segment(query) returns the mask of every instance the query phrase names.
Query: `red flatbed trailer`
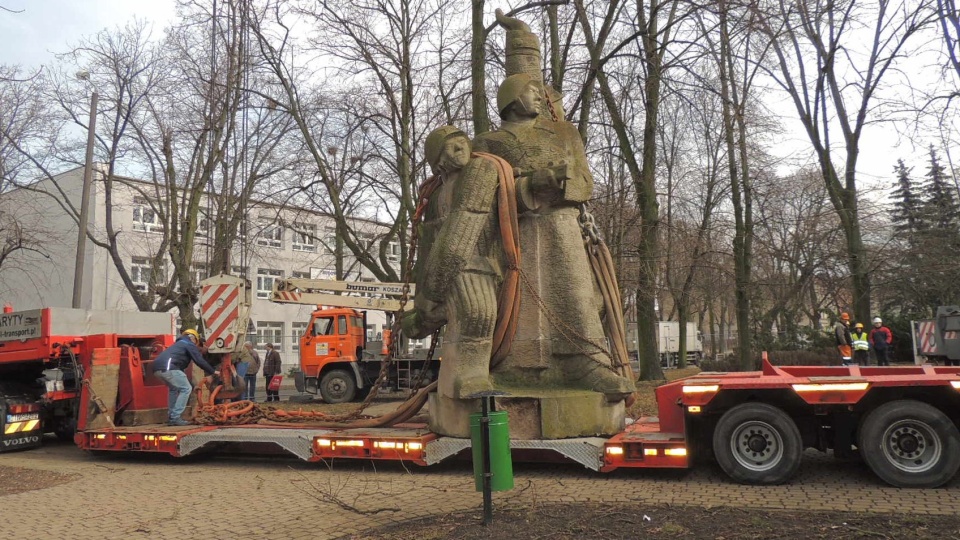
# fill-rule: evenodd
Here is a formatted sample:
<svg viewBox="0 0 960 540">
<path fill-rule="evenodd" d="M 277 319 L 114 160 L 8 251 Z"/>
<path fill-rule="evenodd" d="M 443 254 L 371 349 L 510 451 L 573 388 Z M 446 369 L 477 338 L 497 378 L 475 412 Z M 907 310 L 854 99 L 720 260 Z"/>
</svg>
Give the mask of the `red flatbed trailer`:
<svg viewBox="0 0 960 540">
<path fill-rule="evenodd" d="M 668 383 L 656 389 L 659 417 L 640 418 L 614 436 L 556 440 L 510 441 L 515 460 L 541 460 L 549 452 L 603 473 L 620 468 L 688 468 L 711 455 L 731 478 L 741 483 L 772 484 L 787 482 L 797 470 L 805 448 L 827 449 L 844 458 L 858 452 L 882 480 L 899 487 L 935 487 L 950 481 L 960 467 L 960 367 L 909 366 L 899 367 L 777 367 L 764 359 L 761 372 L 704 373 Z M 470 440 L 433 435 L 424 425 L 404 424 L 389 428 L 345 429 L 315 428 L 303 425 L 279 426 L 192 426 L 176 428 L 159 425 L 90 426 L 82 415 L 76 441 L 82 449 L 108 451 L 148 451 L 180 456 L 225 445 L 273 445 L 307 461 L 335 459 L 401 460 L 427 466 L 458 454 L 469 454 Z M 103 354 L 119 361 L 119 351 L 104 350 Z M 87 404 L 80 410 L 95 411 Z"/>
</svg>

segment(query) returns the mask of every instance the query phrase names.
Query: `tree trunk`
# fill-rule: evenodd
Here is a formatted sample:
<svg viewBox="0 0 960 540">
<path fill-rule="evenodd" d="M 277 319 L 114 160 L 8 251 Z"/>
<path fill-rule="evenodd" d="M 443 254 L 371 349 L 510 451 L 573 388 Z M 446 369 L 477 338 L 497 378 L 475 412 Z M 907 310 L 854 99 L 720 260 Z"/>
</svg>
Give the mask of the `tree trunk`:
<svg viewBox="0 0 960 540">
<path fill-rule="evenodd" d="M 490 120 L 487 108 L 487 99 L 485 91 L 485 53 L 486 33 L 483 22 L 484 0 L 472 0 L 472 30 L 471 53 L 471 78 L 474 133 L 478 134 L 490 131 Z"/>
<path fill-rule="evenodd" d="M 733 242 L 734 273 L 735 279 L 735 309 L 738 332 L 738 366 L 741 371 L 753 370 L 752 341 L 750 322 L 750 289 L 752 257 L 752 205 L 743 114 L 731 81 L 734 71 L 726 16 L 728 6 L 724 5 L 720 10 L 720 51 L 719 72 L 726 144 L 735 222 L 735 232 Z"/>
</svg>

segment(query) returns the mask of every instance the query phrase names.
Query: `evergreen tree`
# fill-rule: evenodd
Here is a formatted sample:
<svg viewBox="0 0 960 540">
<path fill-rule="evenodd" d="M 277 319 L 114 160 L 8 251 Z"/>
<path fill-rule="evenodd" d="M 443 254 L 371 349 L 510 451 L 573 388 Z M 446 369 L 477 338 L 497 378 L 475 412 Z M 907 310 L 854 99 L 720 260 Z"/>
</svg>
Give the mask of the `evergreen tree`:
<svg viewBox="0 0 960 540">
<path fill-rule="evenodd" d="M 936 151 L 931 147 L 929 153 L 929 160 L 923 192 L 922 214 L 927 228 L 918 233 L 919 239 L 918 245 L 920 249 L 915 251 L 915 262 L 918 285 L 918 299 L 932 309 L 940 305 L 956 304 L 960 296 L 960 265 L 956 264 L 960 256 L 960 205 L 957 200 L 956 189 L 940 162 Z"/>
<path fill-rule="evenodd" d="M 926 175 L 927 181 L 924 188 L 923 215 L 934 233 L 960 233 L 960 205 L 957 201 L 956 189 L 949 180 L 944 167 L 940 162 L 935 149 L 931 146 L 929 151 L 930 159 Z"/>
<path fill-rule="evenodd" d="M 922 212 L 923 203 L 919 195 L 918 190 L 910 176 L 913 168 L 907 168 L 901 158 L 894 169 L 897 179 L 892 196 L 894 203 L 891 217 L 894 224 L 895 231 L 900 235 L 911 241 L 914 233 L 925 228 Z"/>
</svg>

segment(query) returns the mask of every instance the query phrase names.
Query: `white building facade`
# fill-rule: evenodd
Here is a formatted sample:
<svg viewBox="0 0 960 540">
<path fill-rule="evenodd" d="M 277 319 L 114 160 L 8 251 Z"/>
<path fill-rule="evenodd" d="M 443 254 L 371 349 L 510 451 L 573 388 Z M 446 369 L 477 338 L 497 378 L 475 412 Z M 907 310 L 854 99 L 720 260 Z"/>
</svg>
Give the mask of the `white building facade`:
<svg viewBox="0 0 960 540">
<path fill-rule="evenodd" d="M 251 284 L 252 305 L 248 339 L 262 349 L 266 342 L 274 343 L 283 356 L 285 366 L 295 365 L 298 352 L 298 341 L 315 307 L 273 303 L 268 300 L 275 279 L 294 277 L 335 279 L 336 260 L 330 248 L 335 238 L 333 220 L 325 215 L 304 209 L 251 203 L 247 210 L 247 224 L 241 231 L 249 231 L 249 239 L 242 234 L 231 251 L 231 274 L 247 277 Z M 71 306 L 78 231 L 76 223 L 56 198 L 39 192 L 55 193 L 79 209 L 83 169 L 77 168 L 40 182 L 29 189 L 21 188 L 0 195 L 0 211 L 13 219 L 38 242 L 35 249 L 17 251 L 0 269 L 0 304 L 8 304 L 16 310 Z M 111 199 L 112 229 L 118 232 L 119 257 L 138 289 L 149 292 L 154 257 L 162 250 L 163 222 L 159 219 L 148 194 L 155 191 L 152 184 L 127 178 L 112 182 Z M 81 289 L 81 309 L 135 311 L 137 307 L 124 284 L 108 251 L 88 240 Z M 103 183 L 97 173 L 90 195 L 89 229 L 95 238 L 105 238 L 107 210 Z M 208 277 L 210 256 L 203 220 L 199 228 L 194 257 L 194 271 L 197 279 Z M 373 281 L 372 275 L 349 257 L 344 257 L 345 279 L 357 281 Z M 375 340 L 386 325 L 386 315 L 378 312 L 368 312 L 368 337 Z M 361 221 L 359 227 L 372 240 L 383 233 L 388 227 L 369 221 Z M 168 259 L 159 268 L 160 283 L 174 270 Z M 389 259 L 399 267 L 399 246 L 391 246 Z"/>
</svg>

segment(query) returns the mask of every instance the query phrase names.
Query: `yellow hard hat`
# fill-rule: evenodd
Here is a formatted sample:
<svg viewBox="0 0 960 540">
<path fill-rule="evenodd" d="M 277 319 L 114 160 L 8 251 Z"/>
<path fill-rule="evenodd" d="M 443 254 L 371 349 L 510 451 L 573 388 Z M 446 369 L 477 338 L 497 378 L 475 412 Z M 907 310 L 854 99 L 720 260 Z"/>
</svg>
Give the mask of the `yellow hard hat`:
<svg viewBox="0 0 960 540">
<path fill-rule="evenodd" d="M 194 329 L 188 329 L 183 332 L 183 335 L 191 336 L 192 337 L 199 341 L 200 340 L 200 336 L 198 332 Z"/>
</svg>

